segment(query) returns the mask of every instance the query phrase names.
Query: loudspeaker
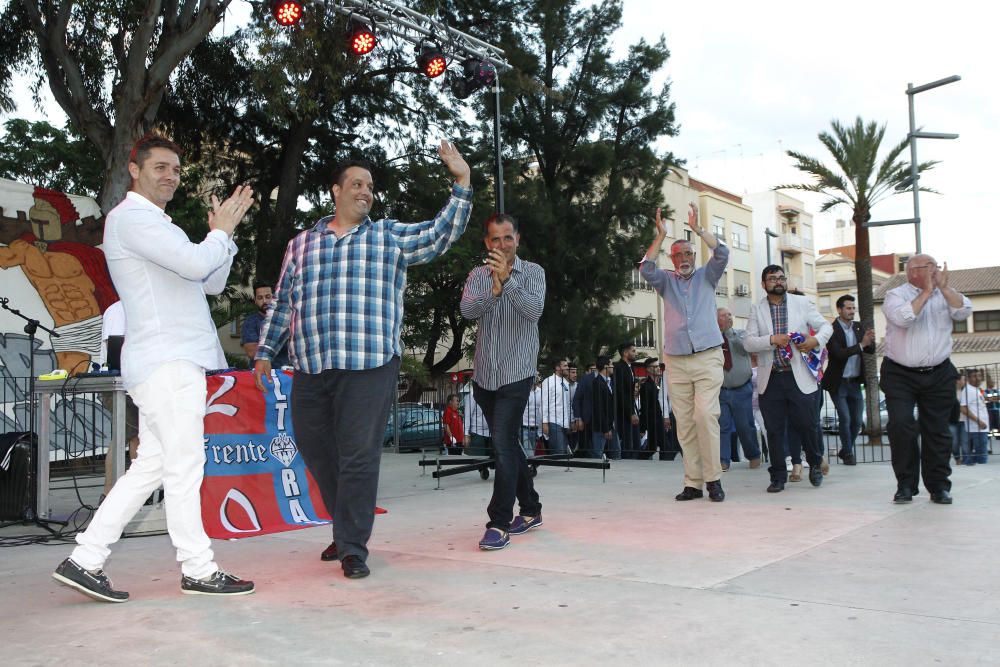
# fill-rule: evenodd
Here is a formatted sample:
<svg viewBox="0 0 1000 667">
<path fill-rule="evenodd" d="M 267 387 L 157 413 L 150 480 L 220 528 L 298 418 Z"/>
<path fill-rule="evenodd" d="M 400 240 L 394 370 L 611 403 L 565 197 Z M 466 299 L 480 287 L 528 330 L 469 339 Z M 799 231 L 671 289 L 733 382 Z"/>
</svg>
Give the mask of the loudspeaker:
<svg viewBox="0 0 1000 667">
<path fill-rule="evenodd" d="M 9 521 L 30 521 L 35 518 L 37 508 L 35 496 L 33 465 L 37 451 L 37 438 L 34 433 L 24 432 L 8 432 L 0 435 L 0 520 Z"/>
</svg>

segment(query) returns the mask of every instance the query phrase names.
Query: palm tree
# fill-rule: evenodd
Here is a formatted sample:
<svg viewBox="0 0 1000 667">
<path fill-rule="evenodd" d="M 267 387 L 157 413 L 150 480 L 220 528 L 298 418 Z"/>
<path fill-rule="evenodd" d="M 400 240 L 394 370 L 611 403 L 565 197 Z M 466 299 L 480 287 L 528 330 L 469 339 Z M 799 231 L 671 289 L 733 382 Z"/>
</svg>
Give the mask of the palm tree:
<svg viewBox="0 0 1000 667">
<path fill-rule="evenodd" d="M 816 159 L 794 151 L 787 151 L 787 155 L 794 159 L 796 168 L 814 178 L 813 183 L 782 185 L 773 188 L 799 190 L 821 194 L 827 198 L 819 210 L 825 212 L 842 204 L 851 207 L 855 233 L 855 263 L 860 319 L 867 326 L 874 326 L 873 288 L 868 224 L 874 204 L 892 195 L 912 191 L 910 163 L 899 158 L 909 144 L 908 137 L 891 148 L 880 162 L 878 158 L 886 127 L 857 117 L 853 125 L 845 126 L 835 120 L 831 121 L 832 132 L 820 132 L 818 138 L 833 157 L 835 168 L 831 168 Z M 881 430 L 877 391 L 868 391 L 867 420 L 873 444 L 880 444 Z M 875 355 L 863 354 L 867 387 L 877 387 L 877 372 Z M 918 164 L 918 174 L 934 167 L 937 161 L 930 161 Z M 922 186 L 921 191 L 934 191 Z"/>
</svg>

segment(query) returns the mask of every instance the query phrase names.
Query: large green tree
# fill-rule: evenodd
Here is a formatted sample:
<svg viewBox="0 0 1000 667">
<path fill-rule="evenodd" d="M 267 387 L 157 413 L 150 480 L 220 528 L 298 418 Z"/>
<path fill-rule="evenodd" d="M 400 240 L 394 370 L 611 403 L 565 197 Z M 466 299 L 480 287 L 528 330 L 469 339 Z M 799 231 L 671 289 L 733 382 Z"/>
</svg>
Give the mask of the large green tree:
<svg viewBox="0 0 1000 667">
<path fill-rule="evenodd" d="M 653 147 L 656 141 L 676 134 L 674 107 L 669 98 L 669 84 L 655 90 L 652 81 L 670 56 L 662 37 L 655 45 L 639 40 L 621 60 L 613 57 L 611 43 L 621 24 L 621 1 L 609 0 L 593 4 L 563 0 L 538 0 L 528 3 L 521 22 L 510 26 L 508 57 L 521 76 L 505 78 L 503 127 L 511 169 L 509 211 L 521 219 L 523 255 L 540 263 L 547 272 L 547 305 L 540 327 L 543 356 L 593 358 L 599 351 L 612 348 L 628 335 L 620 319 L 611 316 L 608 309 L 630 289 L 630 275 L 650 238 L 652 213 L 662 202 L 662 184 L 669 168 L 675 164 L 672 154 L 658 155 Z"/>
<path fill-rule="evenodd" d="M 895 194 L 912 191 L 910 163 L 900 158 L 910 143 L 907 138 L 889 148 L 880 159 L 886 126 L 857 117 L 853 124 L 845 125 L 835 120 L 831 121 L 831 131 L 820 132 L 818 137 L 834 162 L 830 165 L 796 151 L 787 151 L 797 169 L 812 177 L 809 183 L 780 185 L 774 189 L 790 189 L 816 193 L 825 197 L 820 209 L 823 213 L 839 206 L 850 207 L 855 228 L 855 263 L 860 319 L 865 326 L 874 326 L 874 309 L 872 271 L 868 223 L 871 219 L 871 211 L 877 203 Z M 867 422 L 874 437 L 879 438 L 880 424 L 877 391 L 870 391 L 867 403 Z M 875 355 L 864 354 L 865 377 L 869 387 L 877 387 L 877 372 Z M 918 164 L 919 174 L 933 167 L 937 162 L 930 161 Z"/>
<path fill-rule="evenodd" d="M 0 177 L 24 182 L 77 195 L 96 196 L 103 179 L 103 165 L 86 140 L 66 130 L 59 129 L 44 121 L 33 122 L 15 118 L 4 122 L 4 133 L 0 141 Z"/>
<path fill-rule="evenodd" d="M 125 0 L 117 3 L 98 0 L 12 0 L 0 16 L 0 110 L 12 111 L 14 103 L 10 89 L 17 71 L 29 75 L 37 101 L 42 85 L 46 85 L 76 131 L 87 139 L 105 165 L 104 177 L 97 198 L 102 210 L 107 211 L 122 199 L 129 186 L 127 163 L 134 141 L 153 128 L 172 72 L 221 20 L 231 0 Z"/>
</svg>

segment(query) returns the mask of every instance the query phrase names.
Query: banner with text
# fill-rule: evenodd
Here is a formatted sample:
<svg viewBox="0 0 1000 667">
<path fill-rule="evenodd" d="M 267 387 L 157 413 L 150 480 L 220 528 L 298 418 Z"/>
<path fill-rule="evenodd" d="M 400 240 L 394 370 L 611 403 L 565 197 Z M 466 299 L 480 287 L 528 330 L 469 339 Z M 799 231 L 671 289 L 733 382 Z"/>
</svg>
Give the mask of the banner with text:
<svg viewBox="0 0 1000 667">
<path fill-rule="evenodd" d="M 290 416 L 291 373 L 280 371 L 272 373 L 273 384 L 263 393 L 255 387 L 252 371 L 230 371 L 207 377 L 207 408 L 205 420 L 205 476 L 201 490 L 203 523 L 208 536 L 218 539 L 239 538 L 260 535 L 329 523 L 330 519 L 317 486 L 298 453 Z"/>
</svg>

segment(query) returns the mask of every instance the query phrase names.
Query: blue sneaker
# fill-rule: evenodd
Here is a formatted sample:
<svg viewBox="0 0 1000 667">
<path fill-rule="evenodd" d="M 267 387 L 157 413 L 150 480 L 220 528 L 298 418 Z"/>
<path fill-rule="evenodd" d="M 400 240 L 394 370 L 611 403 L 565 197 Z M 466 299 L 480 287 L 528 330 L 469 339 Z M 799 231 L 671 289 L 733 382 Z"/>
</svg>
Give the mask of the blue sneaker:
<svg viewBox="0 0 1000 667">
<path fill-rule="evenodd" d="M 514 517 L 508 532 L 511 535 L 520 535 L 538 526 L 542 525 L 542 516 L 540 515 L 528 519 L 519 515 Z"/>
<path fill-rule="evenodd" d="M 483 538 L 479 542 L 479 548 L 482 550 L 498 550 L 506 547 L 509 543 L 509 537 L 508 533 L 497 528 L 488 528 L 484 534 Z"/>
</svg>

